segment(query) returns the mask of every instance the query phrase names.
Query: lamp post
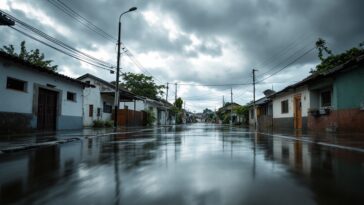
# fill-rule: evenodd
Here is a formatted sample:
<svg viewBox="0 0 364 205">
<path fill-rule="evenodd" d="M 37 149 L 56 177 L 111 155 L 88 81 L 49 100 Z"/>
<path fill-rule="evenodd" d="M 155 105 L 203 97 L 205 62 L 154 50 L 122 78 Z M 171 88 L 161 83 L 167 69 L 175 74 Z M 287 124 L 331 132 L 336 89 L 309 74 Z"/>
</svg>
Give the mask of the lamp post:
<svg viewBox="0 0 364 205">
<path fill-rule="evenodd" d="M 120 49 L 121 41 L 120 43 L 121 29 L 121 18 L 124 14 L 137 10 L 137 7 L 133 7 L 126 11 L 120 14 L 119 18 L 118 31 L 118 40 L 117 44 L 118 46 L 117 61 L 116 80 L 115 99 L 115 104 L 114 123 L 114 127 L 117 128 L 117 113 L 119 109 L 119 84 L 120 66 Z"/>
</svg>

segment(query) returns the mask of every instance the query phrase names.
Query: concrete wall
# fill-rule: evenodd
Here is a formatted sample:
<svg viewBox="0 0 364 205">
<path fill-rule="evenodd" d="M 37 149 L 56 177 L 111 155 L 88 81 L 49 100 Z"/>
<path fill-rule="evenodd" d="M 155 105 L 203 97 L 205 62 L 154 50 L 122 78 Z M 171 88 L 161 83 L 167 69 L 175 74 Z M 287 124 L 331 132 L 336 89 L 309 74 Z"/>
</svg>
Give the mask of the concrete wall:
<svg viewBox="0 0 364 205">
<path fill-rule="evenodd" d="M 364 67 L 362 67 L 351 71 L 340 74 L 335 79 L 333 87 L 334 92 L 333 95 L 333 99 L 335 99 L 334 103 L 334 107 L 338 109 L 348 109 L 359 108 L 362 102 L 364 104 Z"/>
<path fill-rule="evenodd" d="M 36 128 L 37 105 L 38 93 L 38 89 L 41 87 L 48 89 L 53 90 L 58 92 L 58 113 L 57 124 L 59 125 L 64 123 L 64 116 L 70 117 L 76 119 L 74 122 L 82 120 L 82 99 L 83 101 L 82 92 L 82 86 L 76 83 L 66 80 L 61 79 L 58 77 L 54 76 L 27 68 L 25 66 L 2 59 L 0 60 L 0 91 L 1 95 L 0 106 L 0 112 L 9 114 L 14 113 L 15 118 L 21 114 L 28 118 L 31 114 L 32 118 L 28 124 L 28 128 Z M 25 81 L 26 81 L 26 92 L 8 89 L 6 88 L 7 78 L 9 77 Z M 67 101 L 67 91 L 72 92 L 76 94 L 76 101 Z M 57 129 L 68 129 L 68 127 L 62 126 L 61 127 L 57 127 Z M 47 86 L 47 84 L 55 86 L 54 88 Z M 6 120 L 2 119 L 3 123 Z"/>
</svg>

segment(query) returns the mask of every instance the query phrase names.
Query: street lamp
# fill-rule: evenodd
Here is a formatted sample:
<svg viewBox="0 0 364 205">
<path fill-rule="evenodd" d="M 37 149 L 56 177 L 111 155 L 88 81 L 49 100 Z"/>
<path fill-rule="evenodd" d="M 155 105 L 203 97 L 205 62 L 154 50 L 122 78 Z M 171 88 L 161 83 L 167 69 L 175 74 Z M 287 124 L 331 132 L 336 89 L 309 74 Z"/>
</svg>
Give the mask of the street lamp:
<svg viewBox="0 0 364 205">
<path fill-rule="evenodd" d="M 126 11 L 120 14 L 119 18 L 118 31 L 118 40 L 117 45 L 118 43 L 117 63 L 116 78 L 115 101 L 115 105 L 114 122 L 114 127 L 117 128 L 117 113 L 119 109 L 119 82 L 120 64 L 120 49 L 121 41 L 120 43 L 121 27 L 121 18 L 124 14 L 137 10 L 137 7 L 133 7 Z"/>
</svg>

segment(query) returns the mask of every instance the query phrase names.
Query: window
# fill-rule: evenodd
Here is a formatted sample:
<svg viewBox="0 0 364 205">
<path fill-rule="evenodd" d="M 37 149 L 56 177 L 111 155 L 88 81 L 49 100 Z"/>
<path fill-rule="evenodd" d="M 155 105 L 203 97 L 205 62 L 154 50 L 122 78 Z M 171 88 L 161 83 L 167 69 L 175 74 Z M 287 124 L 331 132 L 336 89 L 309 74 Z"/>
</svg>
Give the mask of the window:
<svg viewBox="0 0 364 205">
<path fill-rule="evenodd" d="M 100 117 L 101 115 L 101 108 L 97 108 L 97 117 Z"/>
<path fill-rule="evenodd" d="M 327 107 L 331 106 L 331 91 L 324 91 L 326 92 L 322 92 L 321 95 L 321 107 Z"/>
<path fill-rule="evenodd" d="M 103 104 L 103 112 L 106 113 L 112 113 L 112 106 L 109 104 L 105 102 Z"/>
<path fill-rule="evenodd" d="M 281 113 L 288 113 L 289 112 L 288 101 L 289 100 L 283 100 L 285 101 L 281 101 Z"/>
<path fill-rule="evenodd" d="M 86 81 L 86 84 L 90 84 L 90 81 Z"/>
<path fill-rule="evenodd" d="M 89 117 L 93 117 L 93 105 L 91 105 L 93 104 L 89 105 Z"/>
<path fill-rule="evenodd" d="M 7 89 L 11 89 L 25 92 L 27 91 L 27 82 L 20 80 L 8 77 L 7 79 L 7 83 L 6 87 Z"/>
<path fill-rule="evenodd" d="M 76 93 L 68 92 L 67 93 L 67 100 L 72 101 L 74 101 L 75 103 L 76 99 Z"/>
</svg>

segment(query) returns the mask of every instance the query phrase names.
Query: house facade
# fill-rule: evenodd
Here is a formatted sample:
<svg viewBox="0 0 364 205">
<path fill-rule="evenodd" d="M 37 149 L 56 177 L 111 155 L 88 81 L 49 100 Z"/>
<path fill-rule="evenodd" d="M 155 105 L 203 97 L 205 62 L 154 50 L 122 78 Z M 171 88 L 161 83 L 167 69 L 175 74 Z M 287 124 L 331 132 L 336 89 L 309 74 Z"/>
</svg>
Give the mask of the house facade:
<svg viewBox="0 0 364 205">
<path fill-rule="evenodd" d="M 253 127 L 255 126 L 259 129 L 269 129 L 273 128 L 273 105 L 272 101 L 269 97 L 274 94 L 275 94 L 275 91 L 268 89 L 263 92 L 265 96 L 262 98 L 258 99 L 255 103 L 255 111 L 254 108 L 253 103 L 248 104 L 249 108 L 249 117 L 248 122 L 249 120 L 249 125 Z M 256 122 L 255 117 L 255 113 L 256 111 L 257 123 Z"/>
<path fill-rule="evenodd" d="M 87 127 L 92 126 L 94 121 L 97 120 L 109 121 L 112 120 L 112 116 L 114 101 L 114 96 L 113 92 L 115 91 L 115 86 L 110 83 L 103 80 L 93 75 L 89 74 L 85 74 L 77 79 L 91 86 L 84 89 L 83 94 L 84 99 L 83 102 L 83 106 L 82 111 L 84 116 L 83 119 L 83 126 Z"/>
<path fill-rule="evenodd" d="M 310 114 L 308 120 L 308 125 L 309 129 L 314 130 L 339 131 L 364 132 L 364 55 L 346 64 L 342 65 L 327 72 L 318 77 L 314 81 L 310 83 L 311 90 L 311 105 Z"/>
<path fill-rule="evenodd" d="M 273 127 L 276 129 L 305 129 L 317 131 L 355 131 L 360 132 L 364 131 L 364 56 L 360 56 L 325 72 L 312 74 L 298 83 L 291 85 L 271 96 L 273 104 Z"/>
<path fill-rule="evenodd" d="M 76 129 L 82 128 L 82 120 L 83 88 L 87 85 L 77 80 L 44 68 L 32 65 L 25 61 L 0 51 L 0 91 L 1 95 L 0 106 L 0 131 L 10 132 L 13 130 L 30 130 L 34 129 L 43 130 L 53 130 Z"/>
<path fill-rule="evenodd" d="M 308 111 L 310 107 L 310 94 L 309 90 L 307 86 L 300 86 L 292 85 L 275 94 L 271 96 L 273 108 L 273 129 L 307 129 L 307 121 Z"/>
</svg>

